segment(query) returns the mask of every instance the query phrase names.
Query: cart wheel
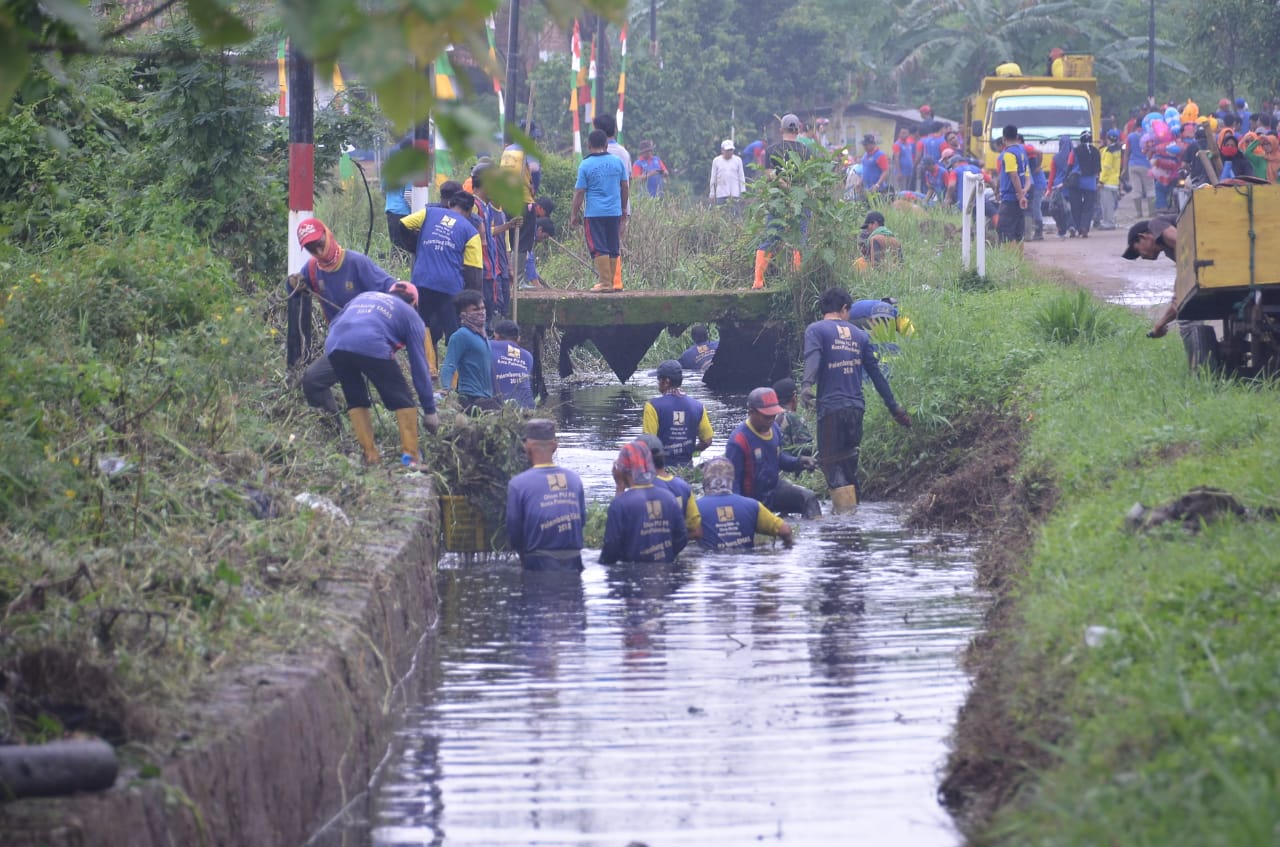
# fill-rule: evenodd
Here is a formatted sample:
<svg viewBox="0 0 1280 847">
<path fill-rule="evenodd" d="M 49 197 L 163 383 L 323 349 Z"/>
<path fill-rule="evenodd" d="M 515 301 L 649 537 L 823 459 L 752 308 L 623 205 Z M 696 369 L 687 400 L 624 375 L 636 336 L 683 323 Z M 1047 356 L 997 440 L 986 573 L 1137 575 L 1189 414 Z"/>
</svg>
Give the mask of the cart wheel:
<svg viewBox="0 0 1280 847">
<path fill-rule="evenodd" d="M 1219 349 L 1217 338 L 1213 327 L 1205 324 L 1193 324 L 1182 328 L 1182 337 L 1190 368 L 1193 373 L 1205 367 L 1211 374 L 1222 374 L 1224 364 Z"/>
</svg>

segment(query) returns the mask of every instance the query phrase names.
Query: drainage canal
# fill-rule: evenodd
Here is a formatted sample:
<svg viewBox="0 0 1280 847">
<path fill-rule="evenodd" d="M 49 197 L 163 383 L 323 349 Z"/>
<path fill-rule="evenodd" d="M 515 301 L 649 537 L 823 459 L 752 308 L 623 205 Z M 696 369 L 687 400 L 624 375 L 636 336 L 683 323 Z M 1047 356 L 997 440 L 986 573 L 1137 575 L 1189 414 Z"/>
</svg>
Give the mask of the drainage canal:
<svg viewBox="0 0 1280 847">
<path fill-rule="evenodd" d="M 972 551 L 961 537 L 906 532 L 895 504 L 867 503 L 854 516 L 801 522 L 796 544 L 732 557 L 686 550 L 674 566 L 601 566 L 591 550 L 582 575 L 525 574 L 516 563 L 441 560 L 441 616 L 438 632 L 423 645 L 417 701 L 404 713 L 402 729 L 369 795 L 313 843 L 379 845 L 542 845 L 693 847 L 770 842 L 800 845 L 894 844 L 953 845 L 961 840 L 935 795 L 948 734 L 968 685 L 959 657 L 981 621 L 982 599 L 973 587 Z M 582 473 L 591 500 L 611 497 L 610 464 L 621 441 L 639 433 L 641 405 L 655 390 L 642 373 L 634 385 L 579 389 L 562 397 L 560 462 Z M 718 436 L 708 455 L 722 453 L 724 436 L 740 418 L 742 397 L 704 394 Z"/>
</svg>

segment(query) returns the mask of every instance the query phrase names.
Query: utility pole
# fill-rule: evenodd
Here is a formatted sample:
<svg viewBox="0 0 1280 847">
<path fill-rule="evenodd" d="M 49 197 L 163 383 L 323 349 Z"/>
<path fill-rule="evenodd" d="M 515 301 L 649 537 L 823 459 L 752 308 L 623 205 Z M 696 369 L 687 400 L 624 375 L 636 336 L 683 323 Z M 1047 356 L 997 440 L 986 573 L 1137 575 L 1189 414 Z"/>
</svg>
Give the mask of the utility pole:
<svg viewBox="0 0 1280 847">
<path fill-rule="evenodd" d="M 649 16 L 650 22 L 649 32 L 650 50 L 652 56 L 657 57 L 659 52 L 658 38 L 657 33 L 657 16 L 656 14 L 657 0 L 650 0 L 650 12 Z"/>
<path fill-rule="evenodd" d="M 512 128 L 517 124 L 516 111 L 519 98 L 517 86 L 519 79 L 519 54 L 518 45 L 520 0 L 512 0 L 509 9 L 509 20 L 507 50 L 506 83 L 507 92 L 505 103 L 504 130 L 504 143 L 509 144 L 513 141 Z M 532 128 L 526 125 L 526 132 Z"/>
<path fill-rule="evenodd" d="M 606 86 L 607 49 L 606 34 L 606 22 L 603 16 L 596 16 L 595 42 L 596 58 L 596 72 L 595 89 L 593 96 L 596 114 L 600 114 L 604 111 Z"/>
<path fill-rule="evenodd" d="M 1147 89 L 1148 107 L 1154 106 L 1155 102 L 1155 0 L 1149 0 L 1148 42 L 1147 81 Z"/>
<path fill-rule="evenodd" d="M 314 214 L 314 64 L 301 53 L 291 39 L 289 49 L 288 78 L 289 123 L 288 248 L 288 273 L 295 274 L 302 272 L 309 257 L 299 244 L 296 235 L 298 225 Z M 286 344 L 286 365 L 291 368 L 302 359 L 310 345 L 312 308 L 309 288 L 300 284 L 288 301 Z"/>
</svg>

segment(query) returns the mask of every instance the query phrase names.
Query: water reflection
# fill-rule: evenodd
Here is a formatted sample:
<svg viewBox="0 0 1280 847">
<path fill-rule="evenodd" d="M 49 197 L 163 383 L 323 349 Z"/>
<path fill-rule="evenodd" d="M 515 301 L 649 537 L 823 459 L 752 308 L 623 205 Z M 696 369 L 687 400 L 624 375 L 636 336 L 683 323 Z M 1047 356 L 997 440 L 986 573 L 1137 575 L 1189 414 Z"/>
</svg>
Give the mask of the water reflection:
<svg viewBox="0 0 1280 847">
<path fill-rule="evenodd" d="M 690 548 L 671 566 L 601 565 L 590 550 L 582 574 L 524 573 L 515 563 L 442 561 L 440 631 L 425 649 L 422 700 L 405 714 L 405 726 L 383 779 L 353 820 L 318 841 L 325 845 L 626 845 L 633 840 L 654 847 L 734 845 L 763 841 L 804 845 L 888 844 L 953 845 L 960 840 L 934 798 L 945 739 L 967 687 L 958 656 L 979 623 L 981 599 L 974 594 L 969 550 L 904 533 L 894 506 L 870 503 L 853 516 L 800 522 L 794 549 L 766 545 L 744 555 L 719 555 Z M 561 409 L 561 462 L 583 474 L 590 498 L 605 499 L 613 492 L 608 466 L 620 441 L 639 432 L 640 407 L 652 390 L 645 385 L 578 390 Z M 740 416 L 741 397 L 704 397 L 720 438 Z"/>
<path fill-rule="evenodd" d="M 865 843 L 954 844 L 959 840 L 934 798 L 943 741 L 967 685 L 956 659 L 979 619 L 965 547 L 945 550 L 900 532 L 893 508 L 868 503 L 855 517 L 805 523 L 794 549 L 768 548 L 733 557 L 694 551 L 669 567 L 603 566 L 590 557 L 582 574 L 528 574 L 505 562 L 442 568 L 443 609 L 440 636 L 429 652 L 427 695 L 408 715 L 401 750 L 361 821 L 344 830 L 347 844 L 536 845 L 739 845 L 756 839 L 803 845 Z"/>
</svg>

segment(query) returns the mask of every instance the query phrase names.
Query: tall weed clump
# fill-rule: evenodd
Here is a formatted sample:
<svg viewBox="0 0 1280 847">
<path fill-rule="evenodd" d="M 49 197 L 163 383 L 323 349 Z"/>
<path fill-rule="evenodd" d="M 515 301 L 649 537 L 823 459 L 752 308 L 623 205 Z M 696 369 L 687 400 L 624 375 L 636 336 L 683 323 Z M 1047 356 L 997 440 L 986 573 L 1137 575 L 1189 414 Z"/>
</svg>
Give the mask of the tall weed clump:
<svg viewBox="0 0 1280 847">
<path fill-rule="evenodd" d="M 1081 288 L 1072 291 L 1065 291 L 1053 296 L 1032 315 L 1033 325 L 1038 333 L 1047 340 L 1061 344 L 1092 343 L 1115 333 L 1118 328 L 1109 308 L 1085 289 Z"/>
</svg>

